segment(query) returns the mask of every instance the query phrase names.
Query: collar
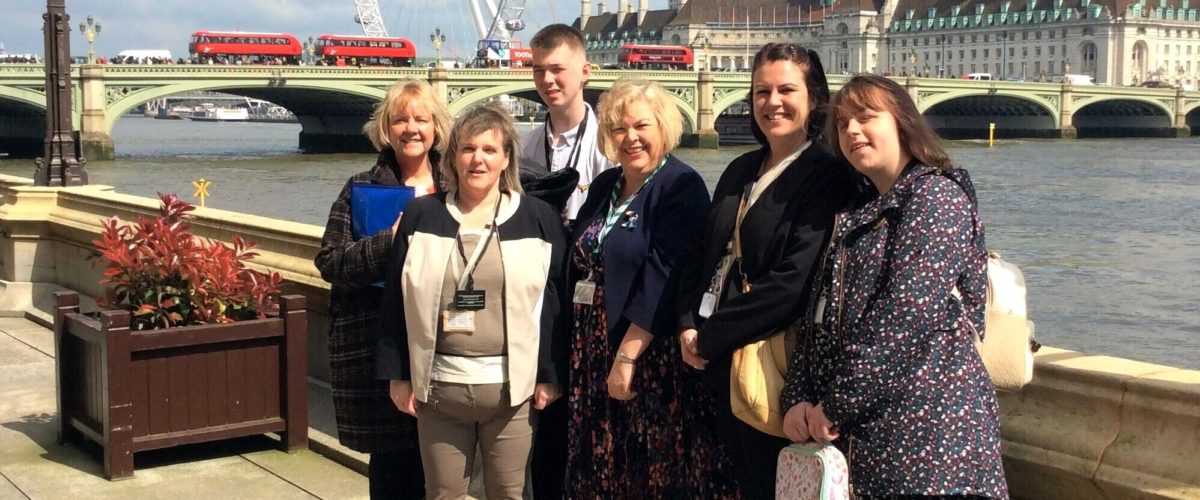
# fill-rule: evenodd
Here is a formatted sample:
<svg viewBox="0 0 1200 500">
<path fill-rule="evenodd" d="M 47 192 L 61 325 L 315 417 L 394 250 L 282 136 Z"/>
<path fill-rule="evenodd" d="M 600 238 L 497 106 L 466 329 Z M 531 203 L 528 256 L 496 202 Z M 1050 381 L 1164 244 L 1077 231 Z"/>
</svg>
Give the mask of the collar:
<svg viewBox="0 0 1200 500">
<path fill-rule="evenodd" d="M 521 200 L 521 195 L 514 192 L 505 193 L 501 192 L 501 205 L 496 220 L 497 225 L 503 224 L 515 214 Z M 446 197 L 446 206 L 449 213 L 454 220 L 461 224 L 463 216 L 461 211 L 457 206 L 457 197 L 455 191 L 449 191 Z"/>
<path fill-rule="evenodd" d="M 573 147 L 576 142 L 580 139 L 579 134 L 580 127 L 582 123 L 587 122 L 589 129 L 599 126 L 595 115 L 590 105 L 584 102 L 585 112 L 584 119 L 577 125 L 561 135 L 563 144 L 556 147 Z M 547 121 L 543 126 L 545 130 L 545 141 L 553 147 L 553 131 L 550 125 L 550 118 L 547 114 Z"/>
</svg>

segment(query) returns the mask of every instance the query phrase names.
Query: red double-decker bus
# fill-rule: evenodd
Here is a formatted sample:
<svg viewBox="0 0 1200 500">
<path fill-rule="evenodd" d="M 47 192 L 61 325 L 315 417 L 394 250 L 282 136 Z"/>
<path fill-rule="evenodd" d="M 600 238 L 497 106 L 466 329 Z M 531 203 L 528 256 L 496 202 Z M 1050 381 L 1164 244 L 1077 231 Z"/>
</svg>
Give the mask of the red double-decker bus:
<svg viewBox="0 0 1200 500">
<path fill-rule="evenodd" d="M 647 45 L 625 44 L 620 48 L 619 60 L 621 65 L 627 68 L 640 69 L 678 69 L 683 70 L 691 68 L 694 62 L 693 53 L 689 47 L 672 45 Z"/>
<path fill-rule="evenodd" d="M 398 37 L 374 37 L 331 35 L 326 34 L 319 37 L 315 44 L 316 55 L 327 65 L 356 65 L 409 67 L 413 65 L 416 54 L 415 46 L 409 39 Z"/>
<path fill-rule="evenodd" d="M 299 64 L 303 46 L 295 36 L 284 33 L 266 33 L 198 31 L 193 33 L 189 47 L 190 55 L 199 62 L 234 63 L 238 62 L 256 64 Z"/>
</svg>

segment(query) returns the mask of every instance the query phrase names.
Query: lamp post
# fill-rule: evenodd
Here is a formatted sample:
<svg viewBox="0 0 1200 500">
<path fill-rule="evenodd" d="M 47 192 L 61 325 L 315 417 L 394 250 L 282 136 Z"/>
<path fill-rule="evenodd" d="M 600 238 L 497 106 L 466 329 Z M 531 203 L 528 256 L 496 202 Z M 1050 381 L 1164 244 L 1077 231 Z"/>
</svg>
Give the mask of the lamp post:
<svg viewBox="0 0 1200 500">
<path fill-rule="evenodd" d="M 947 35 L 943 34 L 940 34 L 938 40 L 939 40 L 940 58 L 938 64 L 938 78 L 945 78 L 946 68 L 948 65 L 946 63 L 946 51 L 945 53 L 946 39 Z"/>
<path fill-rule="evenodd" d="M 442 46 L 445 41 L 446 37 L 440 28 L 435 28 L 433 32 L 430 34 L 430 38 L 435 50 L 435 63 L 438 68 L 441 68 L 441 55 L 440 55 Z"/>
<path fill-rule="evenodd" d="M 923 72 L 923 77 L 928 78 L 930 74 L 931 69 L 927 62 L 924 67 Z"/>
<path fill-rule="evenodd" d="M 1026 78 L 1027 61 L 1022 61 L 1021 68 L 1022 66 L 1022 75 L 1021 77 L 1023 82 Z"/>
<path fill-rule="evenodd" d="M 1183 80 L 1186 73 L 1185 69 L 1182 65 L 1178 65 L 1176 75 L 1177 73 L 1177 88 L 1182 88 L 1183 84 Z"/>
<path fill-rule="evenodd" d="M 304 46 L 304 49 L 306 57 L 306 64 L 314 64 L 314 54 L 315 50 L 314 41 L 313 37 L 309 36 Z"/>
<path fill-rule="evenodd" d="M 86 18 L 86 22 L 81 21 L 79 27 L 80 31 L 86 38 L 88 45 L 88 49 L 87 60 L 88 64 L 95 64 L 96 60 L 93 46 L 95 38 L 101 31 L 101 24 L 95 21 L 94 17 L 90 15 Z"/>
<path fill-rule="evenodd" d="M 1007 72 L 1007 32 L 1003 30 L 1000 34 L 1002 41 L 1002 59 L 1001 78 L 1007 80 L 1008 77 Z"/>
<path fill-rule="evenodd" d="M 916 70 L 916 64 L 918 56 L 915 50 L 916 49 L 912 49 L 909 56 L 910 69 L 909 74 L 911 76 L 915 76 Z"/>
</svg>

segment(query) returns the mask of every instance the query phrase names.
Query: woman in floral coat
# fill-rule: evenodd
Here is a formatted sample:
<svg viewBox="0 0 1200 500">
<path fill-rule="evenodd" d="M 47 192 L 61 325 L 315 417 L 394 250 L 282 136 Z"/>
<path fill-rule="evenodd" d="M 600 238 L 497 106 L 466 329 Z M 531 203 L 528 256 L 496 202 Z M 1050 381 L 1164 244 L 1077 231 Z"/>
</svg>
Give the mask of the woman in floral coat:
<svg viewBox="0 0 1200 500">
<path fill-rule="evenodd" d="M 850 463 L 851 485 L 858 497 L 939 496 L 1004 498 L 1008 495 L 1001 461 L 999 424 L 995 391 L 973 343 L 970 323 L 983 327 L 986 282 L 986 254 L 973 186 L 966 172 L 953 167 L 934 134 L 902 87 L 883 77 L 861 75 L 851 79 L 833 99 L 829 116 L 832 148 L 846 158 L 862 176 L 868 194 L 853 209 L 838 216 L 811 308 L 812 332 L 796 349 L 784 394 L 785 431 L 793 441 L 836 441 Z"/>
</svg>

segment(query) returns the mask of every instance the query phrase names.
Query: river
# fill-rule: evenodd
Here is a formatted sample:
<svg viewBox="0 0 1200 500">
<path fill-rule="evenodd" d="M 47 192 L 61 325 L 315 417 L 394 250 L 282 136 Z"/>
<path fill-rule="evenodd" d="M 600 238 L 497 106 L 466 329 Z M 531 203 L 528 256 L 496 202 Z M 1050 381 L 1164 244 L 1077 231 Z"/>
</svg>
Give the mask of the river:
<svg viewBox="0 0 1200 500">
<path fill-rule="evenodd" d="M 1029 289 L 1029 308 L 1040 341 L 1046 345 L 1200 370 L 1200 230 L 1200 178 L 1197 174 L 1200 138 L 1185 139 L 1005 140 L 992 149 L 978 142 L 949 142 L 953 161 L 972 172 L 978 191 L 989 247 L 1023 268 Z M 118 121 L 113 134 L 118 156 L 115 161 L 88 163 L 90 183 L 115 185 L 119 192 L 152 197 L 158 191 L 180 193 L 191 199 L 192 181 L 201 177 L 212 181 L 208 206 L 323 226 L 331 202 L 349 176 L 368 167 L 374 157 L 360 154 L 301 155 L 296 148 L 299 124 L 207 123 L 156 120 L 130 116 Z M 702 173 L 711 188 L 730 159 L 750 148 L 728 147 L 717 150 L 678 150 L 675 154 Z M 0 160 L 0 173 L 32 177 L 32 160 Z"/>
</svg>

